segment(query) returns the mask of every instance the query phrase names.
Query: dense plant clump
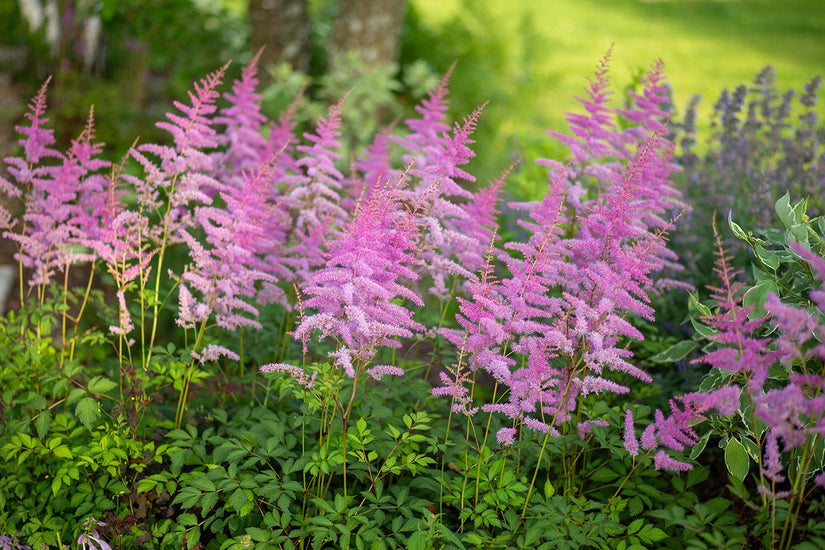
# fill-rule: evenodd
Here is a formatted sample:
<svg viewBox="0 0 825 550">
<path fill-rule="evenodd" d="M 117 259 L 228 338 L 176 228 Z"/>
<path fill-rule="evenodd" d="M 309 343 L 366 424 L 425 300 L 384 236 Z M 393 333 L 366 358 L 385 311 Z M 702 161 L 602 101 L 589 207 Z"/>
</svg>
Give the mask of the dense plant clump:
<svg viewBox="0 0 825 550">
<path fill-rule="evenodd" d="M 825 402 L 824 222 L 785 196 L 775 206 L 784 228 L 756 237 L 731 220 L 729 227 L 755 251 L 755 284 L 747 286 L 716 233 L 718 283 L 705 301 L 678 277 L 682 266 L 666 240 L 690 209 L 673 178 L 680 171 L 667 121 L 668 94 L 661 60 L 653 64 L 620 109 L 612 100 L 608 51 L 580 100 L 585 113 L 568 115 L 571 133 L 547 132 L 570 150 L 568 159 L 537 159 L 547 171 L 546 191 L 540 200 L 507 204 L 519 216 L 513 239 L 500 237 L 501 195 L 514 166 L 483 187 L 472 176 L 473 132 L 483 121 L 484 104 L 457 121 L 448 119 L 449 71 L 417 107 L 417 116 L 378 132 L 358 155 L 343 156 L 345 95 L 330 106 L 311 129 L 298 136 L 295 102 L 274 122 L 261 112 L 256 55 L 227 92 L 220 93 L 226 65 L 201 80 L 157 127 L 169 133 L 168 144 L 135 143 L 121 163 L 104 161 L 93 118 L 67 151 L 58 151 L 47 118 L 45 83 L 18 129 L 23 154 L 6 160 L 9 175 L 0 185 L 9 200 L 0 212 L 4 235 L 16 245 L 22 307 L 2 320 L 0 452 L 6 461 L 0 477 L 0 538 L 3 548 L 122 547 L 248 548 L 554 548 L 737 547 L 756 540 L 784 548 L 802 540 L 823 541 Z M 657 312 L 653 298 L 666 292 L 687 303 L 696 336 L 651 354 L 642 344 Z M 652 364 L 682 360 L 697 349 L 696 363 L 711 367 L 700 388 L 671 388 L 658 381 Z M 730 495 L 753 507 L 761 528 L 750 532 L 722 495 L 707 499 L 699 488 L 720 478 L 730 477 Z M 725 472 L 703 465 L 702 452 L 712 438 L 724 451 Z M 667 411 L 647 402 L 664 393 Z"/>
</svg>

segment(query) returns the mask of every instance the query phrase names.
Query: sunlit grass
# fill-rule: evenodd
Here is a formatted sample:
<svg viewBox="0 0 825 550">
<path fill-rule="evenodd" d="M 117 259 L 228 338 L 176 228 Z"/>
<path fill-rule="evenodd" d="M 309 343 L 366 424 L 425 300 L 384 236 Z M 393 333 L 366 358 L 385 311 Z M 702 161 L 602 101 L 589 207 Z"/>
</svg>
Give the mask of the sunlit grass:
<svg viewBox="0 0 825 550">
<path fill-rule="evenodd" d="M 722 89 L 750 82 L 761 68 L 769 64 L 776 67 L 780 88 L 800 89 L 815 75 L 825 73 L 825 2 L 818 0 L 749 1 L 692 0 L 688 1 L 596 0 L 556 1 L 522 0 L 411 0 L 423 25 L 442 41 L 466 36 L 454 30 L 461 26 L 481 46 L 439 44 L 421 56 L 432 61 L 438 70 L 458 57 L 454 88 L 456 102 L 474 104 L 473 92 L 481 102 L 485 89 L 461 90 L 460 81 L 475 72 L 497 78 L 500 91 L 493 93 L 491 108 L 504 115 L 494 131 L 497 147 L 512 142 L 511 135 L 540 135 L 543 128 L 565 128 L 564 112 L 578 108 L 573 96 L 580 95 L 595 66 L 610 45 L 615 44 L 611 65 L 614 82 L 620 88 L 630 83 L 633 75 L 660 56 L 665 61 L 668 78 L 673 87 L 676 104 L 680 111 L 693 94 L 701 95 L 700 113 L 705 120 Z M 471 47 L 483 50 L 465 60 L 461 54 Z"/>
</svg>

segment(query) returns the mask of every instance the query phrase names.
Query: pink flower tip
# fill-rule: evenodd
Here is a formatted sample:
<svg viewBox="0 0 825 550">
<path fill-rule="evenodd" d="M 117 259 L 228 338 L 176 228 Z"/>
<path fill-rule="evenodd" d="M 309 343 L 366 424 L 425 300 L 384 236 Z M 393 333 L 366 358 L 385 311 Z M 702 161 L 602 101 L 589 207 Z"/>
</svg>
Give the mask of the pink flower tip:
<svg viewBox="0 0 825 550">
<path fill-rule="evenodd" d="M 681 471 L 688 471 L 692 469 L 692 465 L 678 461 L 668 456 L 664 450 L 660 450 L 654 457 L 654 466 L 656 470 Z"/>
<path fill-rule="evenodd" d="M 497 441 L 500 445 L 508 447 L 514 443 L 516 434 L 517 432 L 515 428 L 509 427 L 504 427 L 497 431 L 496 437 Z"/>
<path fill-rule="evenodd" d="M 398 367 L 389 365 L 379 365 L 367 369 L 366 373 L 376 380 L 380 380 L 382 377 L 387 375 L 403 377 L 405 373 L 404 370 Z"/>
</svg>

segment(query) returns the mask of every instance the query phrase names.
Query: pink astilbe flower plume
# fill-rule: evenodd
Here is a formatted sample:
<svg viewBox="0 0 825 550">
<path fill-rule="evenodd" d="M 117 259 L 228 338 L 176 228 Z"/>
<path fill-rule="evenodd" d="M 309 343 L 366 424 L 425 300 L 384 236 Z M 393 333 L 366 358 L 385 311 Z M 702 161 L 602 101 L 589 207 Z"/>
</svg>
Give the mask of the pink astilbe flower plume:
<svg viewBox="0 0 825 550">
<path fill-rule="evenodd" d="M 630 144 L 616 122 L 616 113 L 609 103 L 607 57 L 600 67 L 582 102 L 587 114 L 568 116 L 573 137 L 549 132 L 571 148 L 573 162 L 537 161 L 550 168 L 548 192 L 541 201 L 509 205 L 526 213 L 518 222 L 528 235 L 526 240 L 505 245 L 514 255 L 504 260 L 510 275 L 497 285 L 473 286 L 473 301 L 460 301 L 461 313 L 458 319 L 464 333 L 445 331 L 445 337 L 464 346 L 471 368 L 486 368 L 506 389 L 506 398 L 482 405 L 483 411 L 501 413 L 529 429 L 553 435 L 563 432 L 584 434 L 606 420 L 588 418 L 574 425 L 572 421 L 580 399 L 595 393 L 628 393 L 627 376 L 647 383 L 653 379 L 634 363 L 626 342 L 644 337 L 632 322 L 634 317 L 654 319 L 649 294 L 653 288 L 653 276 L 674 259 L 666 249 L 664 235 L 672 225 L 660 216 L 679 202 L 679 193 L 666 181 L 673 171 L 667 147 L 661 146 L 662 137 L 654 135 Z M 657 432 L 651 431 L 643 441 L 655 445 L 658 433 L 672 445 L 688 445 L 689 428 L 682 412 L 675 408 L 672 421 L 663 417 Z M 629 450 L 634 448 L 627 429 Z M 502 356 L 505 344 L 508 350 L 506 361 Z"/>
<path fill-rule="evenodd" d="M 407 153 L 403 159 L 405 163 L 423 169 L 429 165 L 429 149 L 443 143 L 443 134 L 451 128 L 444 122 L 447 117 L 449 102 L 446 98 L 449 91 L 449 81 L 455 66 L 455 61 L 442 78 L 436 87 L 429 92 L 428 97 L 419 105 L 414 108 L 421 114 L 420 118 L 406 120 L 405 122 L 411 132 L 405 136 L 392 136 L 391 139 L 400 145 Z"/>
<path fill-rule="evenodd" d="M 156 126 L 169 132 L 173 136 L 174 146 L 151 144 L 144 144 L 132 149 L 131 154 L 145 170 L 145 178 L 123 175 L 125 179 L 134 185 L 136 197 L 140 208 L 144 213 L 161 212 L 163 219 L 150 236 L 159 243 L 168 238 L 166 244 L 183 239 L 182 232 L 193 225 L 191 211 L 192 205 L 209 204 L 211 200 L 206 192 L 222 189 L 222 184 L 209 175 L 214 171 L 213 160 L 206 151 L 218 146 L 217 133 L 212 127 L 213 122 L 210 117 L 217 109 L 215 103 L 219 96 L 217 89 L 229 64 L 228 63 L 194 85 L 195 90 L 188 92 L 191 106 L 175 100 L 174 105 L 184 116 L 170 112 L 166 114 L 167 121 L 157 122 Z M 147 154 L 154 156 L 158 160 L 151 160 Z"/>
<path fill-rule="evenodd" d="M 319 118 L 314 133 L 305 133 L 304 137 L 313 145 L 298 145 L 297 150 L 304 155 L 296 161 L 296 166 L 304 171 L 303 175 L 291 178 L 286 196 L 287 206 L 294 211 L 295 218 L 291 237 L 293 254 L 287 259 L 291 268 L 295 273 L 299 286 L 305 285 L 312 270 L 324 264 L 323 250 L 327 241 L 332 240 L 348 220 L 350 215 L 340 206 L 344 175 L 335 167 L 335 161 L 339 160 L 341 113 L 346 96 L 329 108 L 328 116 Z"/>
<path fill-rule="evenodd" d="M 225 150 L 212 154 L 214 165 L 213 177 L 222 183 L 240 189 L 244 184 L 244 173 L 254 171 L 260 162 L 272 157 L 277 151 L 268 152 L 268 141 L 260 131 L 269 119 L 260 110 L 261 95 L 255 91 L 259 83 L 257 76 L 258 64 L 263 48 L 261 48 L 242 71 L 241 77 L 233 82 L 232 92 L 223 94 L 230 105 L 222 109 L 214 119 L 214 123 L 225 126 L 223 131 L 216 135 L 216 140 L 220 146 L 224 146 Z"/>
<path fill-rule="evenodd" d="M 391 177 L 397 176 L 391 164 L 392 152 L 390 148 L 391 126 L 376 134 L 372 143 L 365 150 L 365 154 L 354 161 L 353 168 L 357 175 L 348 182 L 348 203 L 354 205 L 360 200 L 367 200 L 376 186 L 380 186 Z"/>
<path fill-rule="evenodd" d="M 710 287 L 712 298 L 719 304 L 720 311 L 716 314 L 702 318 L 703 322 L 719 331 L 707 338 L 721 345 L 717 348 L 694 360 L 693 363 L 704 363 L 723 370 L 734 373 L 748 371 L 748 383 L 748 391 L 759 392 L 768 376 L 768 368 L 779 358 L 780 352 L 769 349 L 770 338 L 757 338 L 754 334 L 765 322 L 766 318 L 748 319 L 755 306 L 747 307 L 743 305 L 743 293 L 744 283 L 735 280 L 742 270 L 733 269 L 730 264 L 730 258 L 723 247 L 714 219 L 713 228 L 716 245 L 717 258 L 714 269 L 721 282 L 721 287 Z"/>
<path fill-rule="evenodd" d="M 632 108 L 622 109 L 616 109 L 617 113 L 633 124 L 627 128 L 627 132 L 637 139 L 644 136 L 645 132 L 650 132 L 661 134 L 666 131 L 666 126 L 662 121 L 667 121 L 669 117 L 667 111 L 663 110 L 662 106 L 670 102 L 670 98 L 664 78 L 664 62 L 658 58 L 640 78 L 642 86 L 642 92 L 638 93 L 632 90 L 627 91 L 629 98 L 633 100 Z"/>
<path fill-rule="evenodd" d="M 398 301 L 406 300 L 420 306 L 424 303 L 405 284 L 418 276 L 411 268 L 418 262 L 414 256 L 418 230 L 411 217 L 402 209 L 396 191 L 402 182 L 390 182 L 380 187 L 364 202 L 360 204 L 354 218 L 335 241 L 331 242 L 325 266 L 312 274 L 304 292 L 308 297 L 302 307 L 315 310 L 314 314 L 305 316 L 293 333 L 296 339 L 303 340 L 315 329 L 320 330 L 323 337 L 334 337 L 341 342 L 338 350 L 331 355 L 349 376 L 355 376 L 359 368 L 372 360 L 380 346 L 399 347 L 398 338 L 408 338 L 423 330 L 423 326 L 413 320 L 413 313 Z M 399 374 L 384 370 L 369 371 L 374 375 Z"/>
<path fill-rule="evenodd" d="M 273 121 L 266 145 L 264 158 L 278 158 L 273 176 L 276 181 L 281 181 L 287 173 L 294 173 L 298 171 L 294 157 L 293 152 L 296 141 L 295 131 L 298 125 L 296 114 L 305 89 L 303 87 L 287 108 L 280 113 L 277 121 Z"/>
<path fill-rule="evenodd" d="M 432 278 L 433 284 L 429 292 L 443 300 L 450 298 L 449 281 L 451 277 L 471 279 L 475 270 L 482 265 L 463 265 L 458 257 L 459 253 L 479 244 L 474 235 L 463 234 L 456 224 L 460 220 L 467 219 L 471 216 L 466 210 L 468 199 L 474 199 L 474 195 L 458 184 L 458 180 L 474 182 L 475 178 L 460 167 L 476 155 L 469 146 L 473 143 L 471 137 L 484 106 L 482 105 L 460 123 L 456 123 L 452 132 L 445 132 L 439 140 L 425 147 L 422 153 L 415 159 L 423 165 L 414 164 L 409 173 L 418 181 L 405 195 L 425 213 L 423 222 L 428 226 L 419 257 L 423 260 L 422 267 Z M 489 241 L 485 241 L 479 245 L 486 248 Z M 459 204 L 454 203 L 455 198 L 464 201 Z"/>
<path fill-rule="evenodd" d="M 82 198 L 99 196 L 101 176 L 96 172 L 108 166 L 108 162 L 96 158 L 104 146 L 94 142 L 94 112 L 90 112 L 87 124 L 80 136 L 74 140 L 66 155 L 61 155 L 45 147 L 52 139 L 50 134 L 37 136 L 41 132 L 28 132 L 29 139 L 20 142 L 39 150 L 26 157 L 39 160 L 46 157 L 59 158 L 61 162 L 55 165 L 34 167 L 29 170 L 28 187 L 26 197 L 23 232 L 19 234 L 5 233 L 8 237 L 18 242 L 20 249 L 19 257 L 24 265 L 33 268 L 34 272 L 29 281 L 30 285 L 46 285 L 56 271 L 63 271 L 72 264 L 93 259 L 92 255 L 76 251 L 74 245 L 84 238 L 93 221 L 86 210 L 87 206 L 94 208 L 94 199 L 84 203 Z M 31 118 L 33 126 L 46 122 L 42 115 L 45 99 L 41 97 L 34 104 Z M 23 166 L 22 159 L 6 159 L 10 164 L 19 167 Z M 21 173 L 10 168 L 11 172 L 19 177 Z"/>
<path fill-rule="evenodd" d="M 94 251 L 98 259 L 103 261 L 108 271 L 114 279 L 118 289 L 122 290 L 132 281 L 140 276 L 145 285 L 150 273 L 149 263 L 158 250 L 154 246 L 150 249 L 147 237 L 150 232 L 148 218 L 135 211 L 127 209 L 123 199 L 128 191 L 123 179 L 123 173 L 126 161 L 125 156 L 121 163 L 112 167 L 111 174 L 105 178 L 103 189 L 90 196 L 88 204 L 94 205 L 88 218 L 92 223 L 85 228 L 86 237 L 79 239 L 79 244 L 87 247 Z"/>
<path fill-rule="evenodd" d="M 227 186 L 221 195 L 227 207 L 223 208 L 204 206 L 197 209 L 195 217 L 205 233 L 205 243 L 200 243 L 188 232 L 182 232 L 182 237 L 190 248 L 191 261 L 182 275 L 178 324 L 190 329 L 214 315 L 217 324 L 229 330 L 242 326 L 260 327 L 257 308 L 253 303 L 262 289 L 270 295 L 279 295 L 279 289 L 274 288 L 278 274 L 284 273 L 284 268 L 266 255 L 271 245 L 267 235 L 268 209 L 264 194 L 271 177 L 272 163 L 262 163 L 255 172 L 246 174 L 243 189 Z M 199 299 L 194 298 L 193 289 L 200 295 Z"/>
<path fill-rule="evenodd" d="M 500 195 L 506 183 L 507 178 L 515 167 L 515 162 L 487 186 L 473 193 L 473 198 L 463 206 L 467 217 L 455 219 L 453 223 L 457 232 L 467 238 L 463 243 L 459 243 L 455 252 L 458 263 L 470 271 L 476 272 L 485 266 L 485 256 L 495 241 L 501 240 L 497 233 L 499 225 L 497 218 L 500 211 L 499 207 Z M 502 259 L 507 255 L 502 251 L 493 247 L 492 252 Z"/>
</svg>

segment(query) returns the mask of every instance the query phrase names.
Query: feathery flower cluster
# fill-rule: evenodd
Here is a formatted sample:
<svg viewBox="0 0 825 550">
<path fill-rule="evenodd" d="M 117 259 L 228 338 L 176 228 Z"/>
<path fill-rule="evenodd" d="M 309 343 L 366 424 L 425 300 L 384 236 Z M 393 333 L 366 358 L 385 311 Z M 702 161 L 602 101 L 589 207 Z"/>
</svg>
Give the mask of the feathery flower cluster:
<svg viewBox="0 0 825 550">
<path fill-rule="evenodd" d="M 244 174 L 256 170 L 261 161 L 266 159 L 262 154 L 268 146 L 268 140 L 260 133 L 268 118 L 261 113 L 260 104 L 262 96 L 254 90 L 259 83 L 257 76 L 259 59 L 262 53 L 261 48 L 242 71 L 241 78 L 233 82 L 232 93 L 223 94 L 230 105 L 222 109 L 214 119 L 215 125 L 223 125 L 225 129 L 216 135 L 216 143 L 224 148 L 212 154 L 214 170 L 212 176 L 223 184 L 239 189 L 243 188 L 245 181 Z M 277 150 L 270 156 L 275 156 Z"/>
<path fill-rule="evenodd" d="M 196 210 L 196 218 L 206 234 L 206 244 L 201 244 L 190 232 L 182 231 L 182 236 L 189 247 L 192 259 L 182 276 L 178 324 L 191 329 L 197 323 L 204 322 L 214 312 L 217 324 L 231 331 L 240 326 L 261 327 L 257 319 L 259 312 L 250 302 L 259 292 L 257 284 L 262 283 L 269 296 L 277 294 L 279 289 L 274 286 L 278 279 L 274 273 L 284 271 L 281 266 L 265 262 L 259 255 L 266 250 L 268 238 L 266 231 L 268 218 L 265 208 L 263 188 L 269 181 L 271 173 L 270 164 L 263 164 L 255 173 L 246 173 L 243 189 L 227 186 L 221 196 L 226 204 L 225 208 L 201 207 Z M 194 300 L 188 285 L 198 291 L 202 297 L 201 301 Z"/>
<path fill-rule="evenodd" d="M 170 113 L 165 114 L 169 122 L 157 122 L 156 126 L 169 132 L 173 138 L 174 146 L 151 144 L 143 144 L 131 150 L 131 155 L 141 166 L 145 172 L 145 179 L 125 174 L 124 179 L 133 184 L 140 209 L 143 213 L 157 212 L 165 206 L 161 222 L 153 227 L 149 237 L 161 247 L 173 242 L 181 242 L 185 230 L 193 225 L 190 208 L 192 204 L 209 204 L 211 200 L 206 191 L 221 188 L 221 183 L 209 175 L 213 170 L 213 159 L 203 150 L 218 147 L 216 132 L 209 117 L 217 108 L 215 103 L 219 95 L 217 89 L 227 68 L 228 63 L 195 85 L 195 92 L 189 92 L 191 106 L 176 101 L 173 105 L 186 116 Z M 150 159 L 147 153 L 157 157 L 157 162 Z"/>
<path fill-rule="evenodd" d="M 652 288 L 651 275 L 666 266 L 673 256 L 666 250 L 663 233 L 670 225 L 659 216 L 680 204 L 679 195 L 665 179 L 674 168 L 670 161 L 669 146 L 660 135 L 645 138 L 644 130 L 635 133 L 617 130 L 616 111 L 608 106 L 607 58 L 605 58 L 583 102 L 588 115 L 568 115 L 573 136 L 547 132 L 572 148 L 573 165 L 566 165 L 553 161 L 538 161 L 551 168 L 548 194 L 539 202 L 510 205 L 526 212 L 530 221 L 519 221 L 530 236 L 526 242 L 505 245 L 521 256 L 504 259 L 511 276 L 496 284 L 467 285 L 475 303 L 460 299 L 459 331 L 442 331 L 446 338 L 467 351 L 471 368 L 484 368 L 508 389 L 508 401 L 482 405 L 482 410 L 502 413 L 530 429 L 557 435 L 559 427 L 571 420 L 579 398 L 599 392 L 627 393 L 630 388 L 607 377 L 608 371 L 619 372 L 649 383 L 652 378 L 629 361 L 632 354 L 621 344 L 627 339 L 642 339 L 642 335 L 626 318 L 629 313 L 650 320 L 653 316 L 648 295 Z M 637 97 L 639 123 L 653 127 L 651 120 L 661 117 L 659 86 L 652 85 L 646 95 Z M 505 341 L 513 352 L 525 357 L 524 367 L 513 369 L 517 361 L 502 352 Z M 650 82 L 659 83 L 661 66 L 657 64 L 648 76 Z M 578 431 L 584 435 L 598 419 L 586 419 Z"/>
<path fill-rule="evenodd" d="M 313 309 L 317 312 L 305 317 L 293 333 L 296 339 L 304 340 L 312 330 L 319 329 L 323 336 L 333 336 L 340 339 L 342 345 L 331 355 L 349 376 L 354 377 L 359 367 L 370 363 L 379 346 L 399 347 L 396 337 L 410 337 L 425 328 L 411 318 L 413 313 L 396 300 L 403 299 L 422 307 L 423 301 L 406 286 L 405 282 L 417 279 L 417 274 L 410 268 L 418 262 L 413 255 L 416 250 L 415 241 L 418 231 L 413 219 L 401 208 L 397 192 L 403 181 L 389 181 L 374 190 L 368 199 L 360 204 L 354 218 L 346 227 L 338 239 L 332 242 L 325 267 L 312 274 L 304 293 L 310 297 L 304 302 L 304 307 Z M 376 367 L 374 371 L 368 371 L 375 377 L 399 372 Z"/>
<path fill-rule="evenodd" d="M 16 130 L 26 138 L 20 140 L 24 153 L 23 157 L 10 157 L 5 159 L 10 175 L 15 179 L 15 185 L 0 177 L 0 189 L 10 197 L 26 196 L 21 232 L 5 231 L 4 236 L 18 242 L 19 259 L 24 266 L 33 268 L 34 272 L 29 281 L 29 285 L 47 285 L 56 271 L 64 271 L 69 265 L 91 259 L 90 255 L 77 252 L 74 246 L 84 239 L 89 228 L 89 208 L 94 208 L 98 203 L 85 200 L 101 188 L 101 177 L 96 172 L 108 166 L 108 162 L 96 158 L 104 145 L 94 142 L 94 117 L 91 111 L 85 128 L 79 137 L 74 140 L 65 155 L 52 148 L 55 143 L 53 131 L 43 127 L 49 120 L 45 117 L 47 80 L 29 107 L 29 126 L 17 126 Z M 9 231 L 14 224 L 11 215 L 4 207 L 0 212 L 0 225 Z M 46 159 L 54 159 L 58 164 L 43 164 Z"/>
</svg>

